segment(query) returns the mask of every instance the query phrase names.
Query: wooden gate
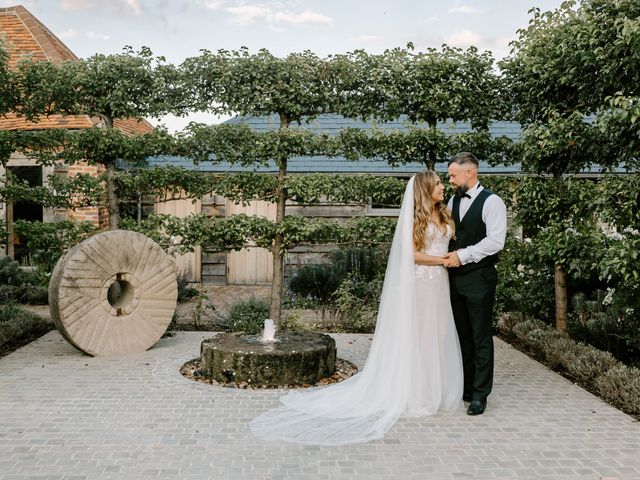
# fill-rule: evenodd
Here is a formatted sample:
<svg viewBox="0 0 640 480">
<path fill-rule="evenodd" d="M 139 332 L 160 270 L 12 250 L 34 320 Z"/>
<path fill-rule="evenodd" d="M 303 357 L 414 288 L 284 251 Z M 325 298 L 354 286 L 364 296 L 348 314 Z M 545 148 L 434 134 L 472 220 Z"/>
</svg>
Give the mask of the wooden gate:
<svg viewBox="0 0 640 480">
<path fill-rule="evenodd" d="M 253 246 L 237 251 L 231 252 L 227 254 L 227 284 L 243 284 L 247 285 L 271 283 L 273 272 L 273 263 L 272 254 L 269 250 Z M 237 214 L 243 213 L 250 216 L 260 216 L 268 218 L 270 220 L 275 220 L 276 216 L 276 204 L 262 201 L 255 201 L 245 206 L 227 201 L 226 212 L 227 217 Z"/>
</svg>

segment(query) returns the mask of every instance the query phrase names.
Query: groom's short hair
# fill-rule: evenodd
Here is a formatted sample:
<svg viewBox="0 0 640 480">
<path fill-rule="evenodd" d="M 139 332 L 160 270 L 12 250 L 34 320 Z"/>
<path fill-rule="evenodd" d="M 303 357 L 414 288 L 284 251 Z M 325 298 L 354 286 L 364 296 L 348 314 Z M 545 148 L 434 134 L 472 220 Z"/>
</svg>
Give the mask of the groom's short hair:
<svg viewBox="0 0 640 480">
<path fill-rule="evenodd" d="M 472 153 L 468 152 L 460 152 L 453 157 L 449 162 L 448 165 L 456 164 L 460 165 L 471 164 L 477 169 L 479 165 L 477 158 Z"/>
</svg>

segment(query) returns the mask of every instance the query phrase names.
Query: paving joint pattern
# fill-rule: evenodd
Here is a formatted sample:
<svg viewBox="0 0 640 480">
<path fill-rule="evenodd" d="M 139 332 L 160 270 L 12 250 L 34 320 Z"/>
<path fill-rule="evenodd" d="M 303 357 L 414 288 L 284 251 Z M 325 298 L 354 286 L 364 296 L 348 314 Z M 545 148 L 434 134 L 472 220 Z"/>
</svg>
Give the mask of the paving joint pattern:
<svg viewBox="0 0 640 480">
<path fill-rule="evenodd" d="M 367 444 L 335 448 L 300 446 L 254 439 L 247 424 L 257 414 L 276 405 L 283 390 L 241 390 L 212 386 L 187 380 L 178 372 L 181 365 L 199 355 L 200 342 L 212 332 L 177 332 L 175 336 L 164 338 L 147 352 L 120 358 L 93 358 L 80 353 L 54 331 L 0 360 L 0 480 L 27 479 L 313 479 L 498 479 L 640 479 L 640 423 L 617 410 L 496 338 L 496 383 L 485 414 L 470 418 L 463 410 L 430 417 L 401 419 L 384 439 Z M 334 334 L 340 356 L 362 366 L 370 345 L 371 335 Z"/>
</svg>

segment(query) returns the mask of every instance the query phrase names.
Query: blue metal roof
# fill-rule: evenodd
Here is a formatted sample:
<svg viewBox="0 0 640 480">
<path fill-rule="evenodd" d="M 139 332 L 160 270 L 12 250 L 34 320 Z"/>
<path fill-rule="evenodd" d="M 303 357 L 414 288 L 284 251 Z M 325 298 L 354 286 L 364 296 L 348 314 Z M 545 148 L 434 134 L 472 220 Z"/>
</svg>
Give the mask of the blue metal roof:
<svg viewBox="0 0 640 480">
<path fill-rule="evenodd" d="M 337 173 L 348 174 L 367 173 L 383 175 L 410 175 L 425 168 L 424 163 L 416 162 L 391 167 L 384 159 L 371 159 L 352 161 L 342 157 L 311 156 L 313 157 L 293 157 L 288 160 L 288 173 Z M 426 124 L 411 124 L 404 115 L 391 122 L 364 121 L 347 118 L 334 114 L 322 114 L 308 122 L 294 123 L 289 126 L 293 129 L 305 129 L 317 133 L 326 133 L 336 136 L 340 130 L 350 127 L 364 129 L 378 128 L 386 131 L 399 130 L 407 130 L 411 125 L 426 128 Z M 278 168 L 273 161 L 266 166 L 255 166 L 247 167 L 226 162 L 202 162 L 196 166 L 189 158 L 170 156 L 159 156 L 147 158 L 149 167 L 160 166 L 177 166 L 189 169 L 210 172 L 231 172 L 254 171 L 262 173 L 278 173 Z M 231 124 L 245 123 L 255 131 L 260 132 L 276 130 L 280 125 L 279 116 L 274 114 L 270 116 L 254 117 L 237 116 L 224 123 Z M 489 130 L 493 136 L 505 136 L 516 141 L 520 136 L 521 129 L 519 124 L 515 122 L 498 121 L 491 124 Z M 498 166 L 491 166 L 480 160 L 480 172 L 488 174 L 516 174 L 520 172 L 520 165 Z M 440 128 L 446 133 L 457 134 L 471 131 L 470 122 L 445 122 L 440 124 Z M 446 171 L 446 164 L 440 163 L 436 165 L 436 171 L 442 172 Z"/>
</svg>

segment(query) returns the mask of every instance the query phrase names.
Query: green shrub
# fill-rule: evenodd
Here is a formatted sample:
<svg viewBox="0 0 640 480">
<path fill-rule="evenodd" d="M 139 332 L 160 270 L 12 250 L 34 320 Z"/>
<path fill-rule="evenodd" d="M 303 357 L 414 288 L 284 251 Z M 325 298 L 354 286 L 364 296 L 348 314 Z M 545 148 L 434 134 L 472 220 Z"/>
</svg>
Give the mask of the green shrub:
<svg viewBox="0 0 640 480">
<path fill-rule="evenodd" d="M 568 365 L 576 362 L 580 354 L 576 344 L 572 339 L 564 335 L 552 335 L 549 331 L 545 331 L 539 347 L 545 358 L 547 364 L 550 368 L 555 369 L 561 367 L 566 369 Z"/>
<path fill-rule="evenodd" d="M 311 299 L 326 304 L 330 302 L 334 293 L 342 281 L 342 274 L 331 264 L 320 264 L 318 265 L 307 265 L 297 270 L 292 276 L 289 281 L 289 289 L 295 294 L 306 299 Z"/>
<path fill-rule="evenodd" d="M 518 339 L 525 340 L 530 332 L 536 330 L 543 330 L 547 328 L 547 326 L 544 322 L 537 320 L 526 320 L 515 324 L 512 328 L 512 332 Z"/>
<path fill-rule="evenodd" d="M 617 407 L 630 414 L 636 415 L 640 414 L 640 369 L 620 364 L 610 369 L 596 378 L 595 382 L 599 393 L 607 402 Z"/>
<path fill-rule="evenodd" d="M 506 245 L 500 256 L 497 268 L 499 276 L 499 281 L 496 292 L 495 305 L 496 314 L 511 312 L 518 312 L 525 317 L 530 318 L 548 319 L 552 318 L 555 306 L 554 299 L 554 293 L 553 266 L 542 262 L 536 254 L 534 245 L 529 241 L 521 241 L 508 234 Z"/>
<path fill-rule="evenodd" d="M 48 295 L 47 286 L 49 278 L 47 274 L 42 272 L 29 272 L 22 269 L 17 262 L 8 257 L 2 257 L 0 260 L 0 304 L 5 304 L 11 302 L 34 304 L 47 304 L 48 300 Z"/>
<path fill-rule="evenodd" d="M 229 313 L 224 324 L 233 332 L 237 332 L 241 331 L 250 334 L 256 334 L 262 331 L 265 319 L 269 318 L 269 305 L 265 302 L 251 297 L 250 299 L 241 301 L 231 306 Z"/>
<path fill-rule="evenodd" d="M 317 301 L 326 305 L 334 302 L 336 291 L 347 278 L 358 278 L 365 282 L 374 280 L 384 274 L 388 253 L 376 247 L 363 247 L 355 246 L 343 248 L 332 252 L 328 263 L 316 265 L 307 265 L 297 270 L 289 280 L 289 288 L 291 292 L 302 298 Z M 362 288 L 356 284 L 355 288 Z"/>
<path fill-rule="evenodd" d="M 349 274 L 340 285 L 335 294 L 335 307 L 343 323 L 345 330 L 355 333 L 368 333 L 374 330 L 379 301 L 382 290 L 383 281 L 382 276 L 370 281 L 360 277 L 355 274 Z"/>
<path fill-rule="evenodd" d="M 21 342 L 21 341 L 34 335 L 41 334 L 51 329 L 51 325 L 41 318 L 26 311 L 11 302 L 0 306 L 0 348 Z"/>
<path fill-rule="evenodd" d="M 577 340 L 593 345 L 600 349 L 609 351 L 618 359 L 628 364 L 640 364 L 640 298 L 637 294 L 639 285 L 619 285 L 615 287 L 610 287 L 606 290 L 596 290 L 589 295 L 582 292 L 575 294 L 572 298 L 572 310 L 568 324 L 568 329 L 571 336 Z"/>
<path fill-rule="evenodd" d="M 386 259 L 388 255 L 382 255 L 379 249 L 372 247 L 360 247 L 356 246 L 339 249 L 331 253 L 331 263 L 343 279 L 349 275 L 356 275 L 361 278 L 367 280 L 373 280 L 386 266 Z"/>
<path fill-rule="evenodd" d="M 590 345 L 576 344 L 572 350 L 574 353 L 563 365 L 567 372 L 580 383 L 592 384 L 597 377 L 605 373 L 619 363 L 610 352 L 599 350 Z"/>
<path fill-rule="evenodd" d="M 183 302 L 191 298 L 198 296 L 201 293 L 195 288 L 188 286 L 189 282 L 188 278 L 184 275 L 180 275 L 177 279 L 178 294 L 177 299 L 178 302 Z"/>
</svg>

